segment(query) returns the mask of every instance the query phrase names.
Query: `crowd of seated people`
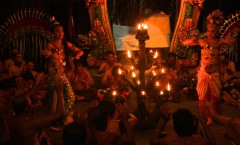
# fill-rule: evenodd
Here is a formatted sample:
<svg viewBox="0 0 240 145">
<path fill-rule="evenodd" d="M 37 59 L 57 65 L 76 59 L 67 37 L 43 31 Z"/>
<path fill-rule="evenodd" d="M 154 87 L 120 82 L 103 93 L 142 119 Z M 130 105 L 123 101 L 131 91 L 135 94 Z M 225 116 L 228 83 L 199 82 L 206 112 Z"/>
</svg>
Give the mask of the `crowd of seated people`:
<svg viewBox="0 0 240 145">
<path fill-rule="evenodd" d="M 26 61 L 22 57 L 21 53 L 17 52 L 12 65 L 8 66 L 8 72 L 6 69 L 3 62 L 0 63 L 0 85 L 0 113 L 1 123 L 6 124 L 1 126 L 2 131 L 0 137 L 0 143 L 7 144 L 16 144 L 16 143 L 28 145 L 35 141 L 41 140 L 45 135 L 41 133 L 41 138 L 35 137 L 40 135 L 38 130 L 57 120 L 68 118 L 66 108 L 71 112 L 72 118 L 69 122 L 64 122 L 66 130 L 70 130 L 63 133 L 72 133 L 71 130 L 77 131 L 74 133 L 83 135 L 83 138 L 78 138 L 75 136 L 63 135 L 63 140 L 64 144 L 69 144 L 71 136 L 83 144 L 102 144 L 103 139 L 106 144 L 134 144 L 134 138 L 132 130 L 137 123 L 137 119 L 133 114 L 129 113 L 126 103 L 120 103 L 116 101 L 117 99 L 112 94 L 104 96 L 109 100 L 99 99 L 101 100 L 96 107 L 92 108 L 87 112 L 88 116 L 80 116 L 84 120 L 79 122 L 74 116 L 74 100 L 97 100 L 97 89 L 104 89 L 109 88 L 110 91 L 115 90 L 120 92 L 119 96 L 123 96 L 129 93 L 132 89 L 125 77 L 128 73 L 124 69 L 121 64 L 116 62 L 114 52 L 108 52 L 106 63 L 101 66 L 98 72 L 104 72 L 102 77 L 101 88 L 94 88 L 94 81 L 86 67 L 82 65 L 79 61 L 76 61 L 74 70 L 66 76 L 69 81 L 63 79 L 64 74 L 64 69 L 57 65 L 57 55 L 52 54 L 49 58 L 50 66 L 42 72 L 38 72 L 34 70 L 34 62 L 30 60 Z M 150 70 L 149 81 L 153 77 L 151 71 L 155 71 L 155 73 L 162 74 L 162 67 L 167 76 L 167 82 L 170 82 L 176 91 L 181 91 L 183 84 L 181 84 L 181 74 L 183 70 L 179 64 L 177 64 L 177 58 L 172 52 L 166 62 L 160 58 L 156 59 L 156 67 Z M 234 69 L 225 66 L 226 62 L 222 61 L 222 65 L 225 69 L 224 73 L 228 73 L 232 76 L 223 83 L 228 86 L 224 88 L 223 96 L 223 100 L 240 108 L 239 101 L 237 97 L 240 91 L 236 84 L 239 84 L 239 74 Z M 185 136 L 178 133 L 176 128 L 177 137 L 172 138 L 182 141 L 182 137 L 190 136 L 189 141 L 201 140 L 203 142 L 198 144 L 208 144 L 209 140 L 202 140 L 200 135 L 192 137 L 195 130 Z M 152 144 L 161 144 L 162 140 L 164 143 L 165 139 L 158 139 L 159 135 L 154 134 L 150 142 Z M 166 122 L 166 118 L 162 118 L 157 126 L 156 130 L 161 129 Z M 55 101 L 49 98 L 49 86 L 54 90 Z M 54 109 L 49 109 L 49 103 L 55 102 Z M 65 92 L 69 87 L 71 88 L 66 97 Z M 189 114 L 189 111 L 183 110 L 182 112 Z M 51 81 L 54 81 L 54 86 L 51 86 Z M 173 97 L 179 97 L 176 93 Z M 24 143 L 20 140 L 27 140 Z M 72 108 L 67 108 L 68 104 Z M 180 112 L 172 114 L 177 115 Z M 232 81 L 235 85 L 231 85 Z M 20 123 L 25 125 L 19 125 Z M 166 140 L 171 140 L 171 138 Z"/>
</svg>

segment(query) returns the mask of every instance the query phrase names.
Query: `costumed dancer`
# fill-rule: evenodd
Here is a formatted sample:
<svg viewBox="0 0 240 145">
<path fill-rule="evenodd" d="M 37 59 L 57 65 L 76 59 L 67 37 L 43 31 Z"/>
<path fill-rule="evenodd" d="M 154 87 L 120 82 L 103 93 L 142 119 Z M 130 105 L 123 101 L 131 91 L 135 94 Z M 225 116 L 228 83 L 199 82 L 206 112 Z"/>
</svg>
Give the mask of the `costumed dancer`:
<svg viewBox="0 0 240 145">
<path fill-rule="evenodd" d="M 207 28 L 206 37 L 204 38 L 196 38 L 188 39 L 183 42 L 183 44 L 188 45 L 199 45 L 202 47 L 201 52 L 201 57 L 199 69 L 197 75 L 198 82 L 197 85 L 196 89 L 198 94 L 199 100 L 199 111 L 205 111 L 206 111 L 207 123 L 209 125 L 213 123 L 212 119 L 209 114 L 207 109 L 203 110 L 203 105 L 204 101 L 208 100 L 208 101 L 212 100 L 214 103 L 215 108 L 217 111 L 217 102 L 219 99 L 221 90 L 220 71 L 219 66 L 220 68 L 218 57 L 222 42 L 221 41 L 218 36 L 219 34 L 219 30 L 221 26 L 223 23 L 224 18 L 222 12 L 218 10 L 216 10 L 209 14 L 207 18 Z"/>
<path fill-rule="evenodd" d="M 64 85 L 63 88 L 64 107 L 64 124 L 66 125 L 74 121 L 73 120 L 72 116 L 73 114 L 73 108 L 75 100 L 75 96 L 71 84 L 66 75 L 64 72 L 64 69 L 60 61 L 59 62 L 59 57 L 57 53 L 53 53 L 49 58 L 48 67 L 48 94 L 50 99 L 51 107 L 51 112 L 55 112 L 56 111 L 57 97 L 56 91 L 54 88 L 56 81 L 55 82 L 56 77 L 61 77 L 62 80 Z"/>
</svg>

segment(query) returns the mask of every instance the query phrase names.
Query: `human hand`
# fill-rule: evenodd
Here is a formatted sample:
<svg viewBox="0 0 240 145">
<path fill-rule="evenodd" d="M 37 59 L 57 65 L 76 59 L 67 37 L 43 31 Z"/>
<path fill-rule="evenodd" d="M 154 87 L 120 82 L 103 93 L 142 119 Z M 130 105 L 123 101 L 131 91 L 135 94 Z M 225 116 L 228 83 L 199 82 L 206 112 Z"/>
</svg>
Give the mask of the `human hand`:
<svg viewBox="0 0 240 145">
<path fill-rule="evenodd" d="M 76 52 L 76 56 L 74 57 L 77 59 L 81 59 L 79 58 L 83 55 L 83 51 L 81 50 L 80 50 Z"/>
</svg>

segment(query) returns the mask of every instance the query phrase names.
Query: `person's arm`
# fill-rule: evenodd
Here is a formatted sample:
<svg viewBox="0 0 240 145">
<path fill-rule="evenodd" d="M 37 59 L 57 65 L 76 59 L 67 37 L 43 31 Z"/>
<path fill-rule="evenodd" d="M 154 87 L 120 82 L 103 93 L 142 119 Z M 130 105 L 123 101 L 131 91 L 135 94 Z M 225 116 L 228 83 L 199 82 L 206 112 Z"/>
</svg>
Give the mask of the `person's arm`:
<svg viewBox="0 0 240 145">
<path fill-rule="evenodd" d="M 122 105 L 118 105 L 119 109 L 120 107 L 120 112 L 121 118 L 123 122 L 124 126 L 126 132 L 125 133 L 121 138 L 119 141 L 119 144 L 134 144 L 135 140 L 134 142 L 134 135 L 131 127 L 130 126 L 129 121 L 128 123 L 129 112 L 126 106 Z"/>
<path fill-rule="evenodd" d="M 183 45 L 190 46 L 199 45 L 198 40 L 198 38 L 196 37 L 188 39 L 187 39 L 183 41 Z"/>
<path fill-rule="evenodd" d="M 97 74 L 101 74 L 105 72 L 106 64 L 107 63 L 102 63 L 100 66 L 100 67 L 97 72 Z"/>
<path fill-rule="evenodd" d="M 162 115 L 158 123 L 156 129 L 155 127 L 154 133 L 150 140 L 150 144 L 152 145 L 156 145 L 165 143 L 167 141 L 164 137 L 160 138 L 160 137 L 162 134 L 162 133 L 164 130 L 169 119 L 170 119 L 170 115 L 169 108 L 167 104 L 164 104 L 161 109 L 161 113 Z"/>
<path fill-rule="evenodd" d="M 70 42 L 67 42 L 68 46 L 69 49 L 75 54 L 75 58 L 78 59 L 85 53 L 79 48 L 74 45 Z"/>
<path fill-rule="evenodd" d="M 64 113 L 63 94 L 63 86 L 64 84 L 62 79 L 60 78 L 62 77 L 58 77 L 55 81 L 56 81 L 56 85 L 55 87 L 57 95 L 57 103 L 56 112 L 52 114 L 44 115 L 45 116 L 40 115 L 32 119 L 30 119 L 29 123 L 32 128 L 36 128 L 37 129 L 45 126 L 61 118 L 62 116 L 63 118 Z"/>
<path fill-rule="evenodd" d="M 85 70 L 84 71 L 86 74 L 86 82 L 87 80 L 86 85 L 88 86 L 93 85 L 94 81 L 90 73 L 84 68 Z"/>
</svg>

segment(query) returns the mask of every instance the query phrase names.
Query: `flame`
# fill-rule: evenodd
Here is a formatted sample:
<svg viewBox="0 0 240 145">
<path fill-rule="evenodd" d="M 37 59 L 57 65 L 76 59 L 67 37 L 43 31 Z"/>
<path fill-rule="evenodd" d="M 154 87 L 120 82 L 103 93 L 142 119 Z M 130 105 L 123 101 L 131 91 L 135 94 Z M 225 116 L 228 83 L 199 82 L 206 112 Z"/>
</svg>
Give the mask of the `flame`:
<svg viewBox="0 0 240 145">
<path fill-rule="evenodd" d="M 138 29 L 142 29 L 140 30 L 144 29 L 148 29 L 148 26 L 146 24 L 142 23 L 140 24 L 138 24 Z"/>
<path fill-rule="evenodd" d="M 120 76 L 122 74 L 122 70 L 119 68 L 118 72 Z"/>
<path fill-rule="evenodd" d="M 153 57 L 154 58 L 156 59 L 158 56 L 158 51 L 156 51 Z"/>
<path fill-rule="evenodd" d="M 132 72 L 132 77 L 135 78 L 136 78 L 136 73 L 134 72 Z"/>
<path fill-rule="evenodd" d="M 114 90 L 112 93 L 113 96 L 116 96 L 117 94 L 118 93 Z"/>
<path fill-rule="evenodd" d="M 132 70 L 134 70 L 134 66 L 132 64 L 131 69 Z"/>
<path fill-rule="evenodd" d="M 158 81 L 156 81 L 155 85 L 157 86 L 161 86 L 160 85 Z"/>
<path fill-rule="evenodd" d="M 162 73 L 165 73 L 165 71 L 163 67 L 161 70 Z"/>
<path fill-rule="evenodd" d="M 130 51 L 128 50 L 127 52 L 128 58 L 131 58 L 132 56 Z"/>
<path fill-rule="evenodd" d="M 152 72 L 154 77 L 155 75 L 156 77 L 156 74 L 154 70 Z"/>
<path fill-rule="evenodd" d="M 160 91 L 160 95 L 163 95 L 165 93 L 162 91 Z"/>
<path fill-rule="evenodd" d="M 169 82 L 167 85 L 167 90 L 170 91 L 171 89 Z"/>
<path fill-rule="evenodd" d="M 146 95 L 146 92 L 145 91 L 141 91 L 141 95 Z"/>
<path fill-rule="evenodd" d="M 138 79 L 137 84 L 140 85 L 140 81 Z"/>
</svg>

